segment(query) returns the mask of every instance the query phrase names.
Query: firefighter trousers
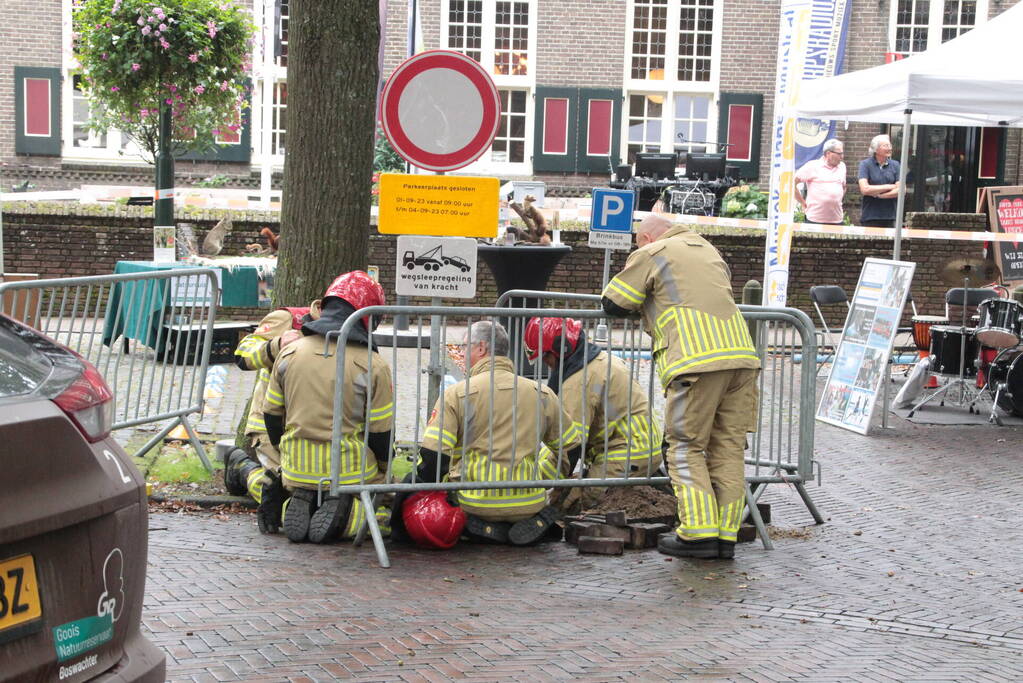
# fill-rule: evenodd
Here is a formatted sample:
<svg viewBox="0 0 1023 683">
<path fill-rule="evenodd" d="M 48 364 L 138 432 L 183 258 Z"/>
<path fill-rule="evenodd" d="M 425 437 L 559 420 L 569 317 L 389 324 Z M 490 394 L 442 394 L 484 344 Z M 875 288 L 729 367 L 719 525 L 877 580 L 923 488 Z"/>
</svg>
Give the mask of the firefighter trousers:
<svg viewBox="0 0 1023 683">
<path fill-rule="evenodd" d="M 714 538 L 735 542 L 745 504 L 744 453 L 747 432 L 756 429 L 758 369 L 734 369 L 679 376 L 673 379 L 666 390 L 665 419 L 665 463 L 678 503 L 679 526 L 676 533 L 684 540 L 693 541 Z"/>
<path fill-rule="evenodd" d="M 268 436 L 264 433 L 252 433 L 250 444 L 262 466 L 252 469 L 246 477 L 246 484 L 249 494 L 257 503 L 261 501 L 262 487 L 264 483 L 269 483 L 270 479 L 265 474 L 267 470 L 279 475 L 280 469 L 280 453 L 271 443 Z"/>
</svg>

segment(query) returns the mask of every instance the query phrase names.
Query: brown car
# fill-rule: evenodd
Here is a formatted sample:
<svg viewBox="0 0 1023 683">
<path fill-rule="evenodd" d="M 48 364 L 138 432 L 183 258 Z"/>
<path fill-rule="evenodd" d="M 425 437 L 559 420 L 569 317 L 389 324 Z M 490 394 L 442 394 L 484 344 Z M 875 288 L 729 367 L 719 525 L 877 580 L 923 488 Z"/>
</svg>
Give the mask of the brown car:
<svg viewBox="0 0 1023 683">
<path fill-rule="evenodd" d="M 0 316 L 0 679 L 23 681 L 164 681 L 165 655 L 139 632 L 147 562 L 147 503 L 143 478 L 122 449 L 109 437 L 114 398 L 96 368 L 74 353 L 7 316 Z"/>
</svg>

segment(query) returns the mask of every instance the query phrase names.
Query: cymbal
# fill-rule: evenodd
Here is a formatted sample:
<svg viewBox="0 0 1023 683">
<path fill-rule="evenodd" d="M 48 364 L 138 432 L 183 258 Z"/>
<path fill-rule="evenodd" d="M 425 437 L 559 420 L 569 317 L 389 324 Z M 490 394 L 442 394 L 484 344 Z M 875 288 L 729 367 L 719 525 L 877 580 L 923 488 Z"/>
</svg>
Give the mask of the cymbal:
<svg viewBox="0 0 1023 683">
<path fill-rule="evenodd" d="M 976 288 L 998 279 L 1000 275 L 998 267 L 991 261 L 986 259 L 973 257 L 953 258 L 938 270 L 938 276 L 944 284 L 950 287 L 963 287 L 965 278 L 969 278 L 969 287 Z"/>
</svg>

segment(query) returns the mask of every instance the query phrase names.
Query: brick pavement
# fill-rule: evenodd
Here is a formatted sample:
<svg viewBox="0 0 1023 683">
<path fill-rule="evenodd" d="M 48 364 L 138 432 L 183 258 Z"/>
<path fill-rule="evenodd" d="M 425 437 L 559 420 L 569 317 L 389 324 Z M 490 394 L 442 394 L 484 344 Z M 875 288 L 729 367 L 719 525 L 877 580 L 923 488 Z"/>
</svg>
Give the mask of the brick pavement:
<svg viewBox="0 0 1023 683">
<path fill-rule="evenodd" d="M 745 544 L 734 563 L 670 560 L 650 550 L 613 558 L 581 556 L 564 544 L 518 549 L 464 545 L 444 554 L 393 546 L 391 570 L 378 569 L 372 547 L 292 545 L 282 538 L 260 536 L 251 516 L 154 514 L 144 623 L 155 642 L 168 653 L 168 674 L 174 681 L 359 679 L 371 681 L 514 680 L 815 680 L 1021 680 L 1023 674 L 1023 580 L 1019 575 L 1023 429 L 1013 428 L 917 426 L 894 417 L 894 429 L 866 437 L 818 424 L 817 455 L 823 466 L 823 487 L 810 489 L 828 524 L 816 528 L 794 492 L 780 486 L 765 494 L 782 534 L 773 553 Z"/>
</svg>

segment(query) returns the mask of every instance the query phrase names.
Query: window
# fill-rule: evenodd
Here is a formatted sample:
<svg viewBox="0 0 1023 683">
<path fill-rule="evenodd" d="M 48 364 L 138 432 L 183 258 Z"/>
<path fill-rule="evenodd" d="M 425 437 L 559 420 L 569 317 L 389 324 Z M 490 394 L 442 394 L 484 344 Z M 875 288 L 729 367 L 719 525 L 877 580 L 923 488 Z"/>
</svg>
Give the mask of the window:
<svg viewBox="0 0 1023 683">
<path fill-rule="evenodd" d="M 988 10 L 988 0 L 896 0 L 892 5 L 891 30 L 890 40 L 893 52 L 905 55 L 921 52 L 954 38 L 967 31 L 978 23 L 986 21 Z"/>
<path fill-rule="evenodd" d="M 535 91 L 535 77 L 532 65 L 536 38 L 536 0 L 444 0 L 441 31 L 442 47 L 460 52 L 479 62 L 492 76 L 501 98 L 502 113 L 496 137 L 490 150 L 467 169 L 474 172 L 500 172 L 512 174 L 531 174 L 529 150 L 533 148 L 533 108 L 530 104 Z"/>
<path fill-rule="evenodd" d="M 634 163 L 636 152 L 664 152 L 717 151 L 717 145 L 707 144 L 716 140 L 718 116 L 714 103 L 717 94 L 719 75 L 722 0 L 630 0 L 628 7 L 630 22 L 625 74 L 627 113 L 625 124 L 625 150 L 628 163 Z"/>
</svg>

